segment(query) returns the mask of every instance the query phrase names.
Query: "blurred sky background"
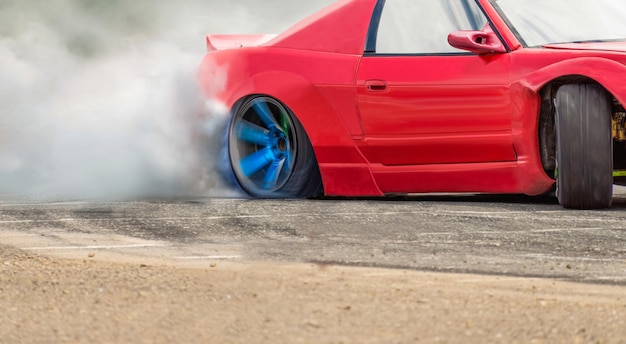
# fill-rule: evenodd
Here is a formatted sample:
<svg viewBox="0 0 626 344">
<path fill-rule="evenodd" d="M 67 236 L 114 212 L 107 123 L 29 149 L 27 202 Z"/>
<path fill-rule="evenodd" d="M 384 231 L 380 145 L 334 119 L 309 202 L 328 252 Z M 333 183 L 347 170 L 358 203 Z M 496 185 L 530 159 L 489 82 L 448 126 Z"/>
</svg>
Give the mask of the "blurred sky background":
<svg viewBox="0 0 626 344">
<path fill-rule="evenodd" d="M 211 148 L 192 134 L 200 101 L 195 89 L 197 68 L 205 52 L 205 35 L 211 33 L 278 33 L 313 12 L 333 2 L 329 0 L 296 1 L 290 0 L 186 0 L 178 2 L 165 0 L 0 0 L 0 195 L 15 195 L 35 200 L 136 197 L 149 196 L 211 196 L 228 194 L 212 171 Z"/>
</svg>

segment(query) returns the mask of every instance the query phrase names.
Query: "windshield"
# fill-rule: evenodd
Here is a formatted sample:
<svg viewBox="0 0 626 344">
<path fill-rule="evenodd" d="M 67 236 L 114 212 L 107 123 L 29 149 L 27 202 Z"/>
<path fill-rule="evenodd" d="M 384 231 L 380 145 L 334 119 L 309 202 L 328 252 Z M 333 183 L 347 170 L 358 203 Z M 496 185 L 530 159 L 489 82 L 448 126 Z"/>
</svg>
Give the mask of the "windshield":
<svg viewBox="0 0 626 344">
<path fill-rule="evenodd" d="M 530 47 L 556 43 L 607 41 L 613 41 L 626 40 L 626 2 L 622 0 L 492 0 L 492 2 L 525 46 Z"/>
</svg>

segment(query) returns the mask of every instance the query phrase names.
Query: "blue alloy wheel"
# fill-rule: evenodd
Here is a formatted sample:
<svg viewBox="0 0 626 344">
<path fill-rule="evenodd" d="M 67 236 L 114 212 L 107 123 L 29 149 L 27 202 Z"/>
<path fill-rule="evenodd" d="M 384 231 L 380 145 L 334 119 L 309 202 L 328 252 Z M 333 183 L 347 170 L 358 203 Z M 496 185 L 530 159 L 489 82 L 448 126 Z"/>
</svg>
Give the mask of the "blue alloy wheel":
<svg viewBox="0 0 626 344">
<path fill-rule="evenodd" d="M 258 96 L 247 99 L 236 110 L 229 126 L 228 145 L 230 161 L 235 177 L 243 190 L 254 197 L 315 197 L 321 193 L 321 180 L 313 152 L 305 133 L 300 124 L 286 107 L 276 100 L 266 96 Z"/>
</svg>

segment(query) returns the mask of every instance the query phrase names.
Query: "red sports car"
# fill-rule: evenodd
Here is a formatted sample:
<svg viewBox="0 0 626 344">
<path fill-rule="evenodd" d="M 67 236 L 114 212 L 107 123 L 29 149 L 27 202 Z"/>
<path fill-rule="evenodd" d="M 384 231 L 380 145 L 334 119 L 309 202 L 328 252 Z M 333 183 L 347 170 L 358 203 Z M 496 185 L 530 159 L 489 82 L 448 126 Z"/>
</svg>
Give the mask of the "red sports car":
<svg viewBox="0 0 626 344">
<path fill-rule="evenodd" d="M 626 175 L 626 87 L 626 4 L 619 0 L 341 0 L 278 35 L 211 35 L 207 37 L 208 52 L 200 68 L 201 87 L 208 98 L 217 99 L 231 110 L 223 149 L 235 181 L 247 194 L 257 197 L 377 196 L 393 194 L 444 192 L 510 193 L 541 195 L 555 190 L 561 205 L 579 210 L 611 207 L 613 183 Z"/>
</svg>

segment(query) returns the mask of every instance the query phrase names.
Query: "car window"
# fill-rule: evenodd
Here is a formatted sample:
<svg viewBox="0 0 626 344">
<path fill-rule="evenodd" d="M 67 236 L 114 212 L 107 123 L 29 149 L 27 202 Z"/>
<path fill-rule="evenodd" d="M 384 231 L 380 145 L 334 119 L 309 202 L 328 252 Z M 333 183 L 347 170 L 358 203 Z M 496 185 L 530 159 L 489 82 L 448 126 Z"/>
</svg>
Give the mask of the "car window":
<svg viewBox="0 0 626 344">
<path fill-rule="evenodd" d="M 449 33 L 459 30 L 480 30 L 486 25 L 487 20 L 479 7 L 474 0 L 386 0 L 381 16 L 376 43 L 376 54 L 431 54 L 464 52 L 449 45 L 447 39 Z"/>
<path fill-rule="evenodd" d="M 591 6 L 589 0 L 492 0 L 493 3 L 506 20 L 508 24 L 517 35 L 519 40 L 526 46 L 533 47 L 538 47 L 549 44 L 577 42 L 595 42 L 626 41 L 626 22 L 622 19 L 626 18 L 626 8 L 624 0 L 594 0 Z"/>
</svg>

